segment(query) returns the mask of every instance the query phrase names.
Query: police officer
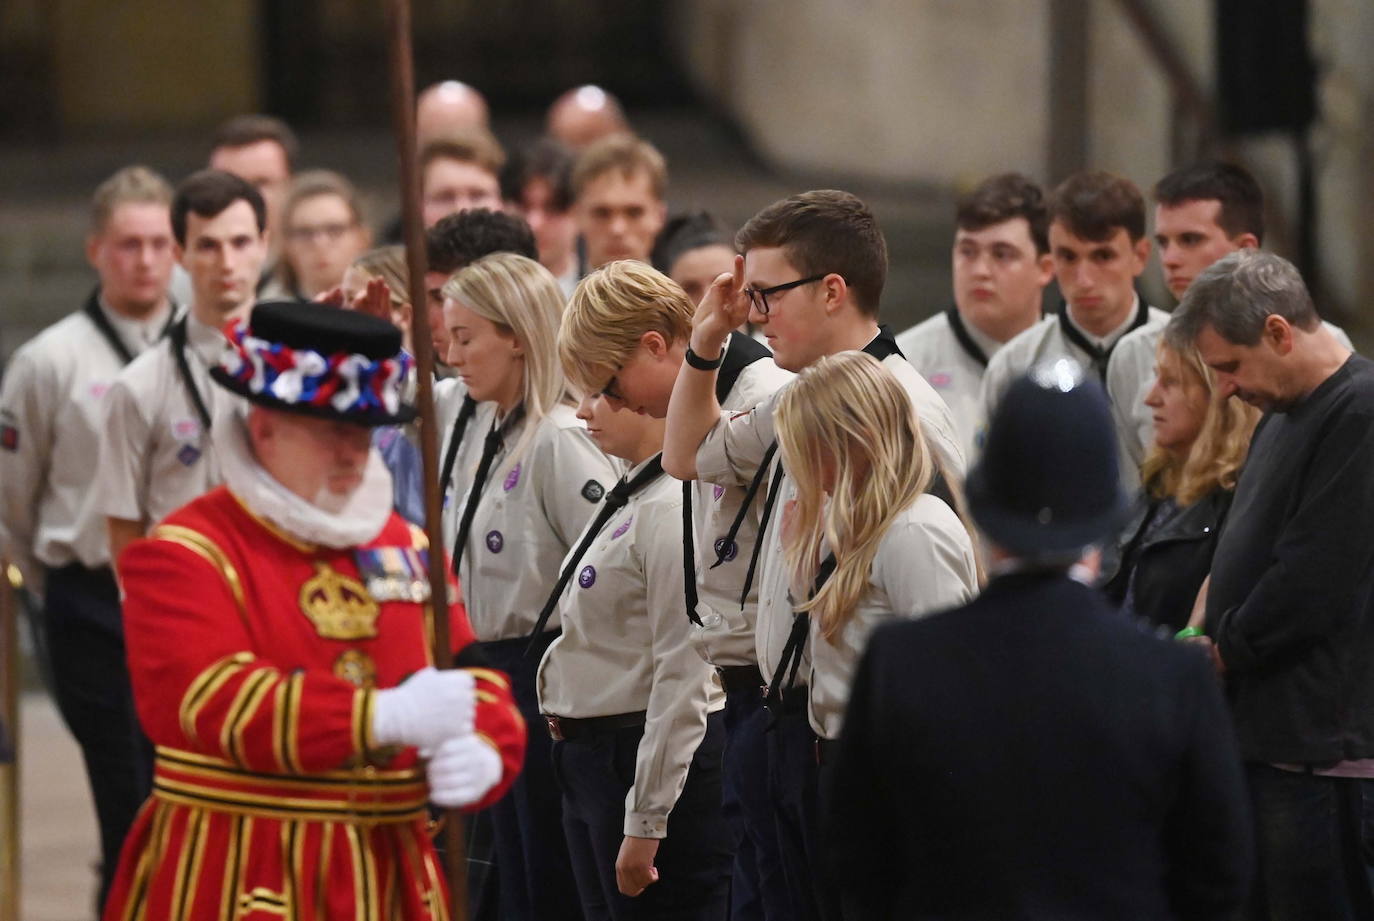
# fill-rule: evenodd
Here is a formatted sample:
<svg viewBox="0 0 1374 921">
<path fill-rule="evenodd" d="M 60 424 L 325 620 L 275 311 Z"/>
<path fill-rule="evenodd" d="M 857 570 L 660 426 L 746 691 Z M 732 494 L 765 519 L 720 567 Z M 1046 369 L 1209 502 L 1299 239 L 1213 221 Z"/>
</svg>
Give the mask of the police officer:
<svg viewBox="0 0 1374 921">
<path fill-rule="evenodd" d="M 169 204 L 173 193 L 164 179 L 144 167 L 129 167 L 114 174 L 95 191 L 86 253 L 100 280 L 81 310 L 60 321 L 18 350 L 10 364 L 0 399 L 0 536 L 31 587 L 44 596 L 44 628 L 58 707 L 81 747 L 94 797 L 101 838 L 101 903 L 108 891 L 123 838 L 151 783 L 151 756 L 134 715 L 125 658 L 117 590 L 110 568 L 104 521 L 90 506 L 102 419 L 110 386 L 121 368 L 163 335 L 175 311 L 167 292 L 174 260 Z"/>
<path fill-rule="evenodd" d="M 992 420 L 983 459 L 967 480 L 970 508 L 991 549 L 993 580 L 983 595 L 960 608 L 882 627 L 873 636 L 855 674 L 844 726 L 829 769 L 827 851 L 846 900 L 846 916 L 869 919 L 1130 917 L 1231 918 L 1245 895 L 1252 853 L 1239 761 L 1224 702 L 1204 655 L 1116 615 L 1104 598 L 1083 583 L 1076 566 L 1094 567 L 1096 554 L 1084 550 L 1109 534 L 1123 512 L 1110 410 L 1101 387 L 1074 362 L 1059 358 L 1014 382 Z"/>
<path fill-rule="evenodd" d="M 612 463 L 591 440 L 571 404 L 555 346 L 563 300 L 556 278 L 536 261 L 514 253 L 493 253 L 462 269 L 444 286 L 444 309 L 450 336 L 449 361 L 467 387 L 469 398 L 494 407 L 488 427 L 468 437 L 459 474 L 470 485 L 454 507 L 452 530 L 447 530 L 466 608 L 487 661 L 510 674 L 514 696 L 532 727 L 541 723 L 533 678 L 539 655 L 558 634 L 558 621 L 550 621 L 527 655 L 527 639 L 539 611 L 556 582 L 561 563 L 616 476 Z M 562 837 L 560 797 L 550 766 L 548 733 L 535 731 L 526 768 L 509 794 L 491 809 L 502 918 L 545 921 L 581 918 L 570 860 Z"/>
<path fill-rule="evenodd" d="M 191 276 L 194 299 L 187 314 L 172 327 L 166 341 L 130 365 L 113 384 L 101 446 L 102 466 L 97 482 L 97 509 L 108 521 L 112 557 L 173 510 L 218 485 L 222 476 L 211 443 L 211 423 L 217 403 L 233 399 L 212 386 L 209 373 L 226 344 L 221 327 L 232 318 L 243 316 L 253 304 L 260 271 L 268 254 L 264 199 L 252 185 L 228 172 L 207 169 L 191 175 L 179 186 L 171 207 L 178 259 Z"/>
</svg>

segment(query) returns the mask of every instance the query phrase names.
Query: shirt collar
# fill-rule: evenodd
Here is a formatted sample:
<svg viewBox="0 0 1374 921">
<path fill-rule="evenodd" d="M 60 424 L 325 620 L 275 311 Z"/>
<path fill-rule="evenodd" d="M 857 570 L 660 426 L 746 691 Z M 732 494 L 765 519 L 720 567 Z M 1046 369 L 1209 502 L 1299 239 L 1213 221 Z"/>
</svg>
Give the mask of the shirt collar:
<svg viewBox="0 0 1374 921">
<path fill-rule="evenodd" d="M 1068 322 L 1089 342 L 1100 349 L 1106 349 L 1132 327 L 1140 308 L 1139 294 L 1135 294 L 1130 308 L 1121 324 L 1104 336 L 1098 336 L 1086 330 L 1074 320 L 1073 315 L 1066 304 L 1064 308 Z"/>
<path fill-rule="evenodd" d="M 98 306 L 120 337 L 135 355 L 159 341 L 172 310 L 171 302 L 167 299 L 146 318 L 138 319 L 122 315 L 110 307 L 102 294 L 98 299 Z"/>
<path fill-rule="evenodd" d="M 228 341 L 222 330 L 200 321 L 192 314 L 187 314 L 187 344 L 207 368 L 217 366 Z"/>
</svg>

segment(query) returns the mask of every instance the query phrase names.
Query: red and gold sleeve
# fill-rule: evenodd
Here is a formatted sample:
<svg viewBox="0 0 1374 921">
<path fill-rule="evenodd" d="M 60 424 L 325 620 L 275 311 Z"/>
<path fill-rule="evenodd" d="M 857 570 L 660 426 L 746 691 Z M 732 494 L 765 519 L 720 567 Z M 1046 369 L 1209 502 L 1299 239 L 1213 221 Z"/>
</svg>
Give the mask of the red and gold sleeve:
<svg viewBox="0 0 1374 921">
<path fill-rule="evenodd" d="M 450 607 L 455 665 L 468 671 L 475 680 L 477 698 L 474 729 L 478 737 L 493 748 L 500 757 L 503 769 L 501 779 L 483 799 L 469 807 L 470 811 L 486 808 L 506 794 L 523 766 L 527 735 L 526 724 L 514 701 L 509 677 L 505 672 L 487 667 L 481 657 L 462 604 L 456 603 Z"/>
<path fill-rule="evenodd" d="M 288 669 L 255 651 L 246 625 L 243 592 L 235 569 L 216 544 L 195 530 L 163 525 L 148 539 L 136 541 L 121 555 L 117 566 L 124 591 L 123 614 L 128 660 L 136 707 L 145 730 L 153 743 L 230 761 L 248 770 L 270 773 L 309 773 L 338 769 L 354 757 L 367 757 L 372 695 L 324 670 Z"/>
</svg>

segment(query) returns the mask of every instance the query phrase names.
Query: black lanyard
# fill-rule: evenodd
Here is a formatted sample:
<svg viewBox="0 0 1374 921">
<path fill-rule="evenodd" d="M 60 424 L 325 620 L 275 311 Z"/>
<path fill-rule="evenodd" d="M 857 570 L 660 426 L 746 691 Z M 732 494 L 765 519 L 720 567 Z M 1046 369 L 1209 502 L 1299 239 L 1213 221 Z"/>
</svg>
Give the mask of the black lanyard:
<svg viewBox="0 0 1374 921">
<path fill-rule="evenodd" d="M 95 288 L 89 296 L 83 307 L 83 311 L 124 366 L 129 364 L 135 357 L 113 326 L 99 304 L 99 288 Z M 174 323 L 176 312 L 175 305 L 169 303 L 169 315 L 167 320 L 159 334 L 159 340 L 168 334 Z"/>
<path fill-rule="evenodd" d="M 456 576 L 475 514 L 487 479 L 496 454 L 504 447 L 505 437 L 525 416 L 523 404 L 516 407 L 502 424 L 498 424 L 494 419 L 491 429 L 486 437 L 483 450 L 459 524 L 452 553 L 452 571 Z"/>
<path fill-rule="evenodd" d="M 623 478 L 606 494 L 597 515 L 584 533 L 583 537 L 565 565 L 555 586 L 538 616 L 535 626 L 531 632 L 525 654 L 529 655 L 536 645 L 572 576 L 591 545 L 608 522 L 642 488 L 663 474 L 661 453 L 654 458 L 630 480 Z"/>
<path fill-rule="evenodd" d="M 723 361 L 716 380 L 715 391 L 718 404 L 724 405 L 744 369 L 758 361 L 771 356 L 772 352 L 752 338 L 736 333 L 729 336 Z M 696 559 L 694 540 L 693 487 L 691 482 L 683 481 L 683 525 L 685 602 L 687 614 L 691 623 L 701 626 L 701 621 L 697 612 L 698 602 Z M 753 497 L 753 492 L 746 494 L 745 502 L 731 528 L 731 536 L 737 533 L 742 517 Z M 716 562 L 713 567 L 722 561 L 719 548 Z"/>
<path fill-rule="evenodd" d="M 195 382 L 186 356 L 188 335 L 187 328 L 189 313 L 171 326 L 168 345 L 174 357 L 179 377 L 201 421 L 204 431 L 208 433 L 211 426 L 211 415 L 207 405 Z"/>
<path fill-rule="evenodd" d="M 1108 362 L 1116 346 L 1126 334 L 1145 325 L 1149 317 L 1149 307 L 1141 297 L 1137 312 L 1129 327 L 1106 348 L 1102 348 L 1089 341 L 1077 327 L 1070 321 L 1068 304 L 1064 305 L 1059 314 L 1059 323 L 1062 332 L 1069 341 L 1088 356 L 1092 368 L 1101 381 L 1105 383 Z"/>
</svg>

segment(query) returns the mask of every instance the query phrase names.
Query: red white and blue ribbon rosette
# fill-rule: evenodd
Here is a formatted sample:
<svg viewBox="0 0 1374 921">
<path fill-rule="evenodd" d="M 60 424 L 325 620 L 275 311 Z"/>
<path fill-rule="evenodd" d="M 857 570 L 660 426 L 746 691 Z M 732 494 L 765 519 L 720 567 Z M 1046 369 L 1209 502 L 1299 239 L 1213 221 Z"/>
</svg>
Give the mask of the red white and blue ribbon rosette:
<svg viewBox="0 0 1374 921">
<path fill-rule="evenodd" d="M 309 349 L 295 348 L 252 336 L 244 320 L 236 320 L 225 330 L 231 347 L 223 353 L 220 368 L 223 374 L 241 387 L 248 395 L 262 397 L 285 406 L 350 417 L 400 416 L 402 384 L 414 361 L 405 352 L 378 361 L 361 354 L 340 352 L 328 355 Z"/>
</svg>

